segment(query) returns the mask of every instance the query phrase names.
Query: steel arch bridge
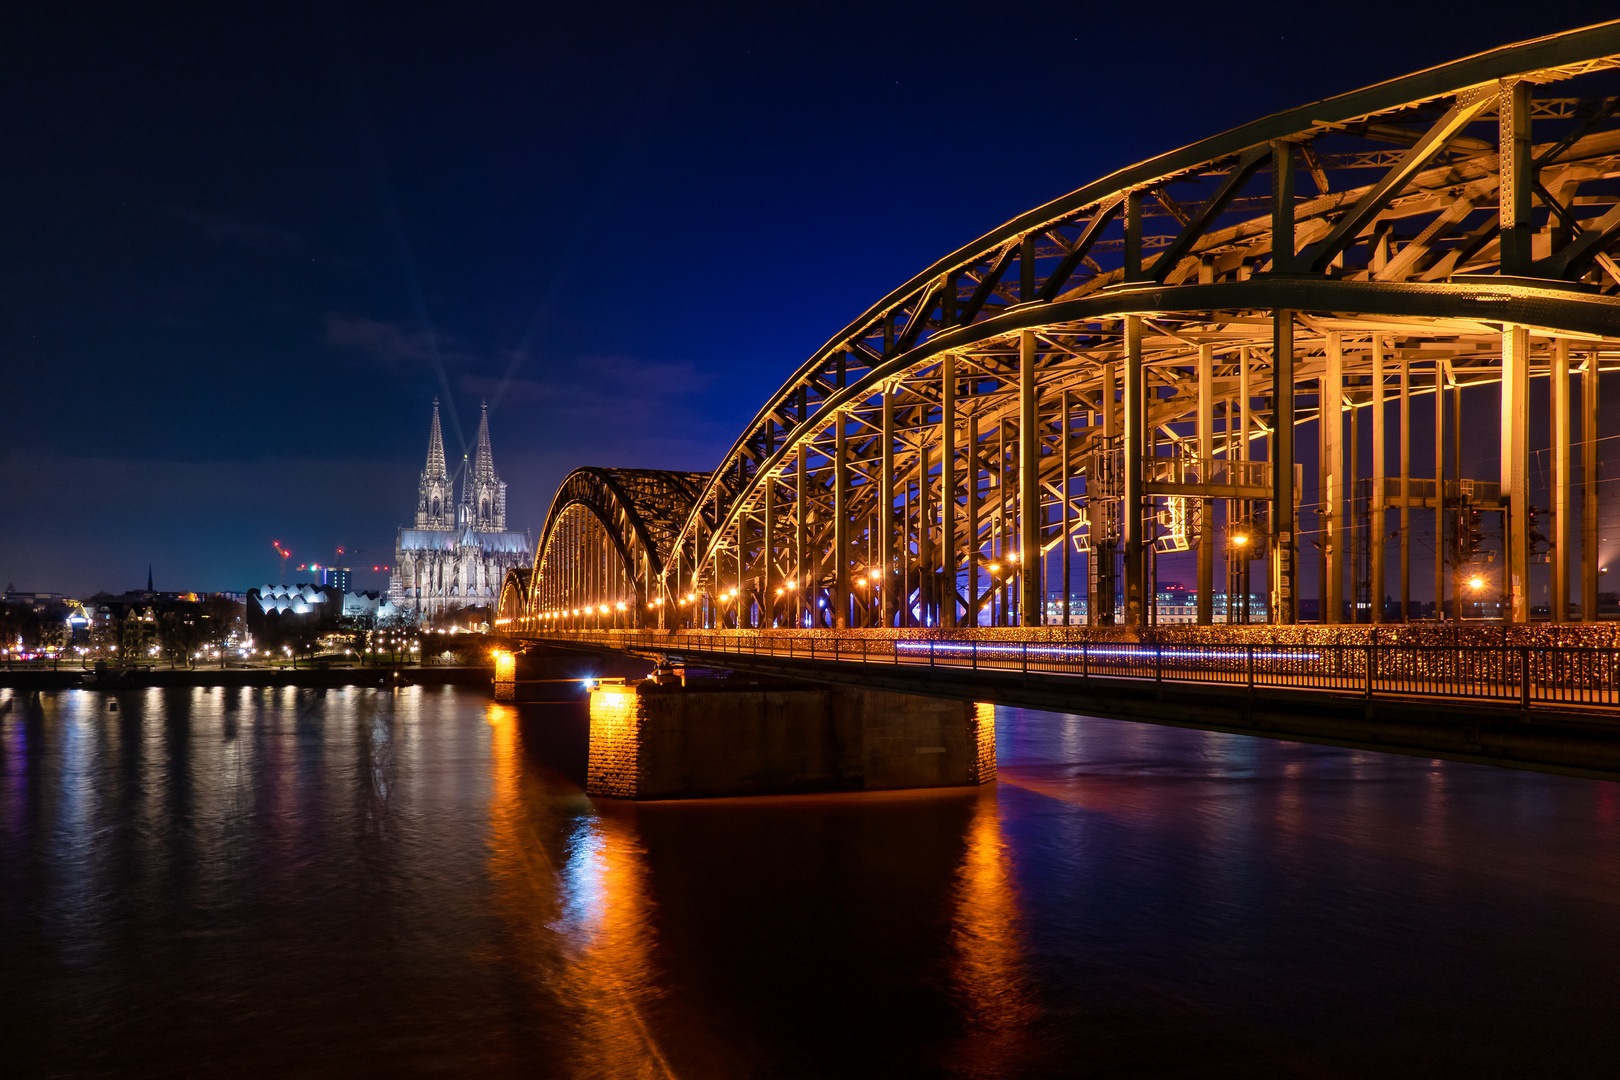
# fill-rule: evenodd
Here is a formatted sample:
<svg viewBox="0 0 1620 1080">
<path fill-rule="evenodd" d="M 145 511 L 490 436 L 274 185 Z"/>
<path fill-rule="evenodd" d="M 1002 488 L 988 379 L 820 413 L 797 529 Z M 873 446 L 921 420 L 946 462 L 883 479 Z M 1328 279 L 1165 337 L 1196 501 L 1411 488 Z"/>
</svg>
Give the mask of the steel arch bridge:
<svg viewBox="0 0 1620 1080">
<path fill-rule="evenodd" d="M 1497 49 L 1269 117 L 1118 171 L 1024 214 L 932 264 L 873 305 L 812 355 L 762 407 L 710 475 L 581 469 L 566 480 L 550 512 L 519 623 L 527 631 L 605 626 L 945 626 L 1068 623 L 1074 555 L 1084 553 L 1088 623 L 1142 625 L 1154 620 L 1154 552 L 1197 553 L 1197 622 L 1213 620 L 1215 564 L 1223 565 L 1227 596 L 1247 598 L 1256 561 L 1266 619 L 1287 624 L 1298 618 L 1300 553 L 1315 548 L 1324 622 L 1365 607 L 1382 619 L 1389 526 L 1399 517 L 1401 614 L 1407 614 L 1414 532 L 1432 544 L 1436 598 L 1456 597 L 1477 553 L 1481 514 L 1501 523 L 1503 560 L 1488 584 L 1512 621 L 1527 621 L 1536 533 L 1528 403 L 1531 377 L 1548 379 L 1552 596 L 1578 595 L 1584 618 L 1595 618 L 1598 564 L 1596 427 L 1599 372 L 1620 353 L 1620 21 Z M 1470 410 L 1500 429 L 1500 472 L 1473 478 L 1461 474 L 1465 389 Z M 1411 447 L 1412 417 L 1433 407 L 1433 449 Z M 1386 462 L 1387 427 L 1400 429 L 1398 461 Z M 1247 622 L 1251 604 L 1233 599 L 1227 619 Z M 1357 464 L 1371 433 L 1372 470 Z"/>
<path fill-rule="evenodd" d="M 645 612 L 658 609 L 658 587 L 666 573 L 666 559 L 710 474 L 673 471 L 583 467 L 565 477 L 548 513 L 532 571 L 510 573 L 502 589 L 496 624 L 504 629 L 531 626 L 537 612 L 589 607 L 596 621 L 605 619 L 617 625 L 646 625 Z"/>
</svg>

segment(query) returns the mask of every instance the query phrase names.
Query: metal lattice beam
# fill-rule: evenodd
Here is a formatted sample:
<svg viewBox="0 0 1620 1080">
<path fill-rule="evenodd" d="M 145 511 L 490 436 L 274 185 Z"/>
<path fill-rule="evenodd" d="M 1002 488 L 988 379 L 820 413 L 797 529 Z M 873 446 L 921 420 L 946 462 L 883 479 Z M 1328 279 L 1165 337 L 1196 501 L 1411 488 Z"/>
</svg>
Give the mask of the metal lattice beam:
<svg viewBox="0 0 1620 1080">
<path fill-rule="evenodd" d="M 1400 403 L 1449 388 L 1545 377 L 1559 348 L 1596 368 L 1620 354 L 1620 69 L 1620 21 L 1504 47 L 1270 117 L 1121 170 L 1018 217 L 924 269 L 830 339 L 764 405 L 711 475 L 582 470 L 563 484 L 538 553 L 529 616 L 547 611 L 547 561 L 564 557 L 553 531 L 613 549 L 644 616 L 668 625 L 900 625 L 1041 619 L 1038 604 L 1014 610 L 1011 595 L 1039 590 L 1039 562 L 1058 546 L 1083 548 L 1112 567 L 1118 543 L 1141 533 L 1127 513 L 1151 514 L 1146 545 L 1208 553 L 1218 503 L 1228 543 L 1262 542 L 1274 618 L 1292 619 L 1299 544 L 1292 505 L 1295 427 L 1315 424 L 1322 447 L 1338 446 L 1323 426 L 1383 400 L 1388 364 L 1400 367 Z M 1523 532 L 1522 436 L 1504 405 L 1501 511 Z M 1360 497 L 1325 463 L 1315 513 L 1325 538 Z M 1523 544 L 1515 538 L 1502 594 L 1523 588 Z M 1134 549 L 1123 570 L 1128 592 L 1146 570 Z M 1341 572 L 1347 552 L 1333 549 L 1322 572 Z M 594 516 L 602 536 L 586 537 L 579 514 Z M 1141 489 L 1144 506 L 1127 509 L 1123 492 Z M 1313 190 L 1295 191 L 1296 159 Z M 1141 386 L 1121 386 L 1122 375 L 1140 370 Z M 1535 96 L 1556 83 L 1563 96 Z"/>
</svg>

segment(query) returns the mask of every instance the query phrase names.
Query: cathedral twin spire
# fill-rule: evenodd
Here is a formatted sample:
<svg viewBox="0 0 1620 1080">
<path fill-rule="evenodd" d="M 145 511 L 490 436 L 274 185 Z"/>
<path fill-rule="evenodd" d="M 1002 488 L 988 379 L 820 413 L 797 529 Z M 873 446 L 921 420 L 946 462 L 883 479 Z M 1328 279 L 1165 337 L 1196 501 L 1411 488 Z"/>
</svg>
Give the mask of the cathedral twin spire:
<svg viewBox="0 0 1620 1080">
<path fill-rule="evenodd" d="M 448 472 L 444 449 L 438 400 L 434 398 L 427 461 L 420 480 L 416 527 L 424 529 L 446 529 L 471 527 L 477 531 L 499 531 L 505 528 L 505 485 L 495 472 L 488 422 L 487 401 L 482 406 L 474 462 L 469 469 L 464 455 L 462 474 L 462 498 L 459 510 L 454 506 L 453 481 Z"/>
<path fill-rule="evenodd" d="M 493 484 L 498 481 L 494 470 L 486 401 L 481 405 L 481 418 L 477 437 L 473 476 L 477 482 Z"/>
<path fill-rule="evenodd" d="M 433 408 L 430 432 L 430 440 L 426 467 L 423 474 L 424 479 L 432 478 L 448 481 L 448 477 L 439 412 L 439 403 L 437 397 L 433 401 Z"/>
</svg>

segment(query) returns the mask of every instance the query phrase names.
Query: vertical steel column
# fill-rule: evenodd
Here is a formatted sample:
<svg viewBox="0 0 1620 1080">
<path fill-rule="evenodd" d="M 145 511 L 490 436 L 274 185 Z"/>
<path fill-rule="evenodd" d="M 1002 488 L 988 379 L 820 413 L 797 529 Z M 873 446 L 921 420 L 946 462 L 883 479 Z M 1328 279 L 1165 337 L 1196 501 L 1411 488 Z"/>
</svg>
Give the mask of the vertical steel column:
<svg viewBox="0 0 1620 1080">
<path fill-rule="evenodd" d="M 1462 400 L 1461 396 L 1462 384 L 1453 377 L 1453 420 L 1451 432 L 1452 440 L 1451 448 L 1453 485 L 1457 494 L 1459 515 L 1457 522 L 1459 530 L 1462 526 L 1461 512 L 1461 458 Z M 1456 620 L 1461 621 L 1463 614 L 1463 596 L 1460 577 L 1461 565 L 1456 566 L 1457 577 L 1454 578 L 1453 589 Z"/>
<path fill-rule="evenodd" d="M 1012 568 L 1012 544 L 1009 531 L 1009 521 L 1013 513 L 1011 504 L 1012 496 L 1008 479 L 1007 450 L 1007 434 L 1010 421 L 1003 419 L 997 425 L 996 466 L 994 474 L 998 493 L 997 516 L 995 524 L 997 538 L 992 547 L 992 554 L 1001 565 L 1002 572 L 999 578 L 1001 586 L 994 602 L 995 625 L 1008 626 L 1011 620 L 1010 600 L 1014 575 Z"/>
<path fill-rule="evenodd" d="M 1033 330 L 1023 330 L 1020 335 L 1019 411 L 1019 515 L 1021 584 L 1020 589 L 1020 625 L 1028 627 L 1044 624 L 1044 604 L 1043 559 L 1041 551 L 1041 504 L 1039 482 L 1039 421 L 1036 402 L 1036 339 Z"/>
<path fill-rule="evenodd" d="M 1117 549 L 1117 534 L 1113 527 L 1114 509 L 1111 498 L 1103 497 L 1104 478 L 1088 477 L 1088 507 L 1093 535 L 1089 557 L 1088 620 L 1089 625 L 1112 625 L 1118 617 L 1115 584 Z M 1108 463 L 1112 463 L 1119 447 L 1119 423 L 1116 364 L 1110 360 L 1102 365 L 1099 401 L 1102 411 L 1103 445 Z M 1096 538 L 1100 530 L 1103 539 Z"/>
<path fill-rule="evenodd" d="M 833 565 L 831 602 L 834 628 L 844 629 L 849 626 L 850 593 L 849 554 L 850 510 L 846 422 L 844 415 L 838 415 L 835 420 L 834 458 Z"/>
<path fill-rule="evenodd" d="M 1143 281 L 1141 220 L 1142 198 L 1140 190 L 1126 193 L 1124 211 L 1123 279 L 1126 283 Z"/>
<path fill-rule="evenodd" d="M 803 628 L 811 591 L 809 580 L 809 537 L 808 520 L 809 502 L 808 439 L 799 442 L 796 465 L 797 473 L 795 540 L 795 562 L 793 594 L 793 607 L 796 627 Z"/>
<path fill-rule="evenodd" d="M 735 624 L 738 629 L 745 628 L 749 611 L 748 592 L 746 586 L 747 548 L 747 513 L 740 512 L 737 519 L 736 532 L 737 553 L 736 551 L 737 581 L 735 588 Z"/>
<path fill-rule="evenodd" d="M 911 545 L 913 503 L 910 482 L 905 480 L 900 486 L 902 495 L 900 520 L 898 569 L 901 585 L 898 598 L 899 616 L 898 625 L 902 627 L 912 626 L 912 606 L 910 596 L 910 581 L 913 564 Z"/>
<path fill-rule="evenodd" d="M 941 471 L 941 537 L 940 558 L 942 594 L 939 599 L 942 625 L 951 629 L 957 625 L 957 602 L 956 489 L 955 401 L 956 397 L 955 355 L 947 352 L 942 360 Z"/>
<path fill-rule="evenodd" d="M 1597 487 L 1598 477 L 1598 445 L 1599 357 L 1595 349 L 1587 357 L 1582 370 L 1581 395 L 1582 421 L 1582 528 L 1581 599 L 1583 621 L 1595 621 L 1598 616 L 1597 592 L 1600 569 L 1600 546 Z"/>
<path fill-rule="evenodd" d="M 1274 624 L 1291 625 L 1297 621 L 1297 554 L 1295 514 L 1294 439 L 1294 332 L 1292 311 L 1281 309 L 1274 312 L 1273 359 L 1273 435 L 1271 456 L 1273 463 L 1273 518 L 1275 599 L 1271 620 Z"/>
<path fill-rule="evenodd" d="M 1531 236 L 1533 232 L 1531 195 L 1535 177 L 1531 159 L 1531 115 L 1530 84 L 1516 78 L 1501 80 L 1498 103 L 1499 125 L 1499 193 L 1500 259 L 1501 273 L 1508 275 L 1523 275 L 1529 272 L 1531 260 Z"/>
<path fill-rule="evenodd" d="M 1549 618 L 1555 624 L 1568 619 L 1568 597 L 1573 557 L 1571 509 L 1571 464 L 1572 451 L 1569 390 L 1569 341 L 1565 337 L 1554 341 L 1550 377 L 1550 393 L 1552 417 L 1551 445 L 1553 469 L 1552 528 L 1552 574 Z"/>
<path fill-rule="evenodd" d="M 1200 460 L 1200 480 L 1207 485 L 1212 481 L 1214 385 L 1213 370 L 1213 345 L 1204 344 L 1199 347 L 1197 372 L 1198 398 L 1195 406 L 1198 455 Z M 1207 626 L 1213 621 L 1214 500 L 1206 497 L 1199 501 L 1200 519 L 1198 539 L 1196 594 L 1196 623 Z M 1229 475 L 1228 484 L 1236 479 Z"/>
<path fill-rule="evenodd" d="M 766 475 L 763 488 L 760 601 L 762 629 L 775 626 L 779 608 L 773 590 L 777 561 L 775 554 L 776 523 L 775 518 L 775 494 L 776 480 L 774 476 Z"/>
<path fill-rule="evenodd" d="M 1144 613 L 1143 481 L 1145 436 L 1143 395 L 1144 387 L 1141 338 L 1142 326 L 1140 316 L 1127 316 L 1124 321 L 1125 348 L 1124 413 L 1123 539 L 1125 551 L 1124 584 L 1126 625 L 1138 628 L 1144 624 Z"/>
<path fill-rule="evenodd" d="M 965 557 L 967 568 L 967 626 L 977 626 L 981 609 L 979 591 L 979 570 L 981 551 L 979 537 L 980 482 L 981 462 L 979 444 L 978 417 L 976 411 L 969 413 L 967 420 L 967 457 L 966 488 L 967 510 Z"/>
<path fill-rule="evenodd" d="M 1369 509 L 1371 520 L 1369 535 L 1371 621 L 1376 624 L 1384 622 L 1385 560 L 1387 534 L 1384 478 L 1386 474 L 1386 405 L 1384 393 L 1384 344 L 1382 335 L 1374 333 L 1372 343 L 1372 389 L 1371 408 L 1372 430 L 1372 491 Z"/>
<path fill-rule="evenodd" d="M 895 592 L 897 587 L 894 569 L 894 505 L 896 484 L 894 461 L 894 413 L 893 388 L 888 384 L 882 387 L 881 422 L 881 466 L 880 489 L 877 500 L 879 513 L 879 561 L 876 567 L 881 573 L 881 626 L 893 627 L 896 610 Z"/>
<path fill-rule="evenodd" d="M 1250 437 L 1254 426 L 1252 412 L 1253 391 L 1251 382 L 1252 368 L 1247 345 L 1240 348 L 1239 393 L 1239 422 L 1238 457 L 1245 462 L 1251 459 Z"/>
<path fill-rule="evenodd" d="M 1036 236 L 1033 232 L 1023 236 L 1020 243 L 1019 261 L 1020 265 L 1020 284 L 1019 297 L 1020 303 L 1035 300 L 1036 270 L 1035 266 Z"/>
<path fill-rule="evenodd" d="M 1241 591 L 1254 550 L 1252 542 L 1246 546 L 1226 543 L 1226 623 L 1249 623 L 1249 597 Z M 1249 408 L 1253 391 L 1249 381 L 1249 346 L 1238 345 L 1238 393 L 1231 403 L 1238 412 L 1238 428 L 1234 437 L 1228 437 L 1228 455 L 1243 464 L 1249 460 Z M 1248 499 L 1227 499 L 1226 504 L 1226 528 L 1229 534 L 1234 525 L 1246 529 L 1252 515 Z M 1246 465 L 1238 465 L 1239 473 L 1247 474 Z M 1229 415 L 1225 423 L 1232 423 Z"/>
<path fill-rule="evenodd" d="M 1399 376 L 1400 440 L 1400 492 L 1402 501 L 1399 514 L 1400 532 L 1399 547 L 1400 569 L 1400 618 L 1403 623 L 1410 621 L 1410 491 L 1410 361 L 1403 350 L 1400 360 Z"/>
<path fill-rule="evenodd" d="M 1434 529 L 1434 618 L 1438 621 L 1444 618 L 1445 577 L 1444 573 L 1445 557 L 1444 507 L 1445 503 L 1444 454 L 1445 413 L 1444 406 L 1444 361 L 1436 360 L 1434 366 L 1434 478 L 1435 490 Z"/>
<path fill-rule="evenodd" d="M 930 448 L 926 436 L 919 436 L 917 472 L 917 555 L 916 560 L 919 625 L 929 625 L 930 601 L 931 588 L 924 585 L 933 577 L 932 529 L 933 525 L 930 473 Z"/>
<path fill-rule="evenodd" d="M 1344 491 L 1343 374 L 1342 335 L 1336 331 L 1327 334 L 1324 383 L 1319 410 L 1324 433 L 1324 466 L 1321 499 L 1327 518 L 1322 540 L 1326 556 L 1326 589 L 1321 590 L 1325 598 L 1321 621 L 1336 624 L 1342 622 L 1345 537 L 1345 523 L 1341 505 Z"/>
<path fill-rule="evenodd" d="M 1528 502 L 1529 458 L 1527 432 L 1527 417 L 1529 370 L 1529 342 L 1527 328 L 1505 323 L 1502 332 L 1502 387 L 1500 411 L 1501 491 L 1507 503 L 1506 553 L 1503 580 L 1505 619 L 1513 623 L 1526 623 L 1529 617 L 1528 567 Z"/>
<path fill-rule="evenodd" d="M 1329 466 L 1328 455 L 1326 378 L 1325 373 L 1317 380 L 1317 456 L 1318 468 L 1317 499 L 1314 506 L 1318 539 L 1315 545 L 1317 553 L 1317 621 L 1324 624 L 1328 622 L 1328 559 L 1330 515 L 1325 495 L 1328 487 Z"/>
<path fill-rule="evenodd" d="M 1281 140 L 1271 141 L 1272 165 L 1272 239 L 1272 273 L 1290 273 L 1294 268 L 1295 242 L 1294 167 L 1293 143 Z"/>
<path fill-rule="evenodd" d="M 1230 546 L 1229 551 L 1235 558 L 1229 559 L 1227 596 L 1228 622 L 1249 623 L 1249 592 L 1247 586 L 1249 564 L 1255 554 L 1253 540 L 1246 546 Z M 1250 434 L 1253 428 L 1252 407 L 1253 388 L 1251 384 L 1252 368 L 1248 346 L 1239 346 L 1238 435 L 1236 443 L 1238 460 L 1248 462 L 1251 457 Z M 1248 500 L 1240 499 L 1229 503 L 1229 526 L 1234 507 L 1239 523 L 1247 528 L 1252 518 L 1252 505 Z"/>
<path fill-rule="evenodd" d="M 1061 475 L 1059 484 L 1061 523 L 1060 549 L 1062 554 L 1061 573 L 1062 605 L 1062 625 L 1071 626 L 1071 516 L 1072 441 L 1070 429 L 1072 404 L 1069 390 L 1064 388 L 1061 392 L 1060 405 L 1061 416 L 1059 437 L 1060 471 Z"/>
</svg>

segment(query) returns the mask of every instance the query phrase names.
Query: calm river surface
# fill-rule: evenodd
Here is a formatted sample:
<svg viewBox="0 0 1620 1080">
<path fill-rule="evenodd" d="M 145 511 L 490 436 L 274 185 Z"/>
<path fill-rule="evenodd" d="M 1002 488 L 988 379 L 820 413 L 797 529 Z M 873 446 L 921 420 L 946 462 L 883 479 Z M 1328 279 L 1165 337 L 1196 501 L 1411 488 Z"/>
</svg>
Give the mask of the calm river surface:
<svg viewBox="0 0 1620 1080">
<path fill-rule="evenodd" d="M 1620 1065 L 1620 785 L 1015 710 L 997 713 L 1001 782 L 980 790 L 622 805 L 583 796 L 583 721 L 560 706 L 506 706 L 454 689 L 210 689 L 28 695 L 0 690 L 0 1077 L 40 1076 L 1031 1077 L 1345 1077 L 1616 1076 Z"/>
</svg>

